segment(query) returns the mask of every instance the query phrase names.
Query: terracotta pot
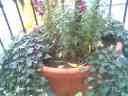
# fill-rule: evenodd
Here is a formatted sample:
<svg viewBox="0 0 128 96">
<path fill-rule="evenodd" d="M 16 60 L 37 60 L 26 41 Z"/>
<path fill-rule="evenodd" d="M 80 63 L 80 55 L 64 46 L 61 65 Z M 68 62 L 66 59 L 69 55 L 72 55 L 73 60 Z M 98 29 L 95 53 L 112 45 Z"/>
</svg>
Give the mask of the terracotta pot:
<svg viewBox="0 0 128 96">
<path fill-rule="evenodd" d="M 81 93 L 86 92 L 84 91 L 88 89 L 87 88 L 88 84 L 86 83 L 85 82 L 85 78 L 86 78 L 92 75 L 92 73 L 88 71 L 84 72 L 82 72 L 77 68 L 65 68 L 59 69 L 61 68 L 55 68 L 44 66 L 42 70 L 43 77 L 44 75 L 49 81 L 49 83 L 51 87 L 56 94 L 56 96 L 73 96 L 79 91 L 83 92 Z M 91 64 L 87 64 L 90 66 L 88 67 L 89 69 L 93 66 Z"/>
</svg>

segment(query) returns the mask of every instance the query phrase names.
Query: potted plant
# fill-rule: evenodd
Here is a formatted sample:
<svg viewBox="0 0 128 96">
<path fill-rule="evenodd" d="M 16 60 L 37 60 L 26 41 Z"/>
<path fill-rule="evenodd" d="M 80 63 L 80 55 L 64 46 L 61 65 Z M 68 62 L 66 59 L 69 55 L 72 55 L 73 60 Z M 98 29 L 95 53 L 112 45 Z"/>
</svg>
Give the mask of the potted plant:
<svg viewBox="0 0 128 96">
<path fill-rule="evenodd" d="M 98 41 L 103 32 L 105 32 L 108 28 L 107 20 L 100 14 L 100 10 L 99 5 L 100 7 L 101 0 L 94 1 L 91 6 L 87 6 L 85 1 L 79 0 L 74 0 L 75 4 L 73 9 L 72 10 L 64 7 L 65 2 L 62 0 L 62 8 L 49 5 L 51 0 L 46 0 L 45 5 L 42 10 L 46 9 L 45 10 L 42 15 L 46 15 L 47 19 L 44 20 L 44 24 L 42 32 L 39 31 L 41 30 L 34 29 L 34 32 L 30 34 L 31 39 L 29 39 L 29 36 L 24 36 L 28 39 L 23 39 L 24 43 L 18 42 L 14 45 L 17 47 L 21 47 L 21 50 L 13 48 L 13 50 L 11 50 L 9 54 L 13 54 L 7 58 L 5 58 L 4 62 L 1 64 L 6 64 L 2 66 L 4 67 L 12 70 L 13 65 L 15 65 L 14 68 L 14 73 L 16 73 L 16 79 L 14 80 L 17 80 L 17 74 L 19 77 L 23 74 L 19 74 L 25 71 L 21 69 L 27 68 L 26 71 L 30 74 L 31 70 L 27 70 L 29 69 L 40 72 L 43 76 L 47 77 L 51 86 L 51 87 L 56 94 L 58 96 L 72 96 L 76 94 L 77 92 L 86 93 L 88 87 L 88 83 L 86 79 L 87 78 L 91 76 L 96 75 L 91 71 L 95 71 L 94 70 L 90 70 L 95 66 L 90 63 L 86 62 L 87 57 L 95 54 L 95 50 L 97 46 L 96 41 Z M 38 92 L 33 93 L 35 88 L 31 88 L 35 86 L 34 85 L 28 88 L 27 93 L 26 93 L 24 89 L 22 94 L 29 95 L 36 94 L 36 96 L 39 92 L 39 95 L 37 96 L 41 96 L 42 89 L 40 85 L 41 80 L 39 79 L 39 86 L 39 90 L 35 90 Z M 31 85 L 30 81 L 25 86 Z M 31 37 L 31 34 L 39 34 L 37 35 L 32 35 Z M 29 75 L 27 75 L 27 79 L 28 81 Z M 14 93 L 15 95 L 19 94 L 21 93 Z M 19 55 L 15 57 L 15 54 Z M 29 41 L 27 43 L 27 40 L 31 40 Z M 23 76 L 26 76 L 25 73 L 24 74 Z M 16 91 L 16 88 L 13 89 Z M 32 74 L 33 78 L 34 74 Z M 27 82 L 26 79 L 25 82 Z M 34 84 L 36 84 L 35 81 Z M 18 58 L 18 63 L 17 61 Z M 21 65 L 23 64 L 24 66 Z M 17 91 L 20 92 L 22 91 Z"/>
<path fill-rule="evenodd" d="M 41 71 L 43 76 L 47 77 L 47 79 L 48 79 L 52 89 L 53 89 L 57 96 L 74 96 L 77 92 L 81 91 L 82 93 L 83 94 L 87 88 L 88 85 L 84 78 L 86 78 L 93 75 L 90 69 L 94 66 L 92 64 L 88 64 L 85 60 L 89 55 L 93 55 L 95 53 L 96 43 L 93 42 L 96 41 L 100 38 L 101 33 L 106 31 L 108 26 L 107 25 L 106 21 L 100 13 L 99 11 L 99 7 L 101 2 L 101 0 L 94 1 L 92 5 L 89 8 L 83 0 L 75 0 L 75 6 L 73 10 L 67 9 L 64 8 L 64 0 L 63 3 L 63 8 L 55 8 L 57 7 L 52 8 L 50 5 L 50 0 L 46 0 L 46 6 L 47 18 L 45 22 L 44 20 L 44 23 L 46 27 L 46 37 L 50 39 L 51 41 L 51 45 L 49 49 L 49 54 L 50 58 L 46 59 L 42 59 L 44 60 L 44 65 L 46 66 L 43 66 Z"/>
</svg>

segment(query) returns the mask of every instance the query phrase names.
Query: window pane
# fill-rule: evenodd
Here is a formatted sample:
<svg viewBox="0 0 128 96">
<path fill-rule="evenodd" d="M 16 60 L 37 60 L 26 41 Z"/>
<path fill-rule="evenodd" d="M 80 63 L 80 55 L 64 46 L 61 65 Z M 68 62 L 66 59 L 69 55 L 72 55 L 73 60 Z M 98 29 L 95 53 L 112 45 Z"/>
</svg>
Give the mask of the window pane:
<svg viewBox="0 0 128 96">
<path fill-rule="evenodd" d="M 125 5 L 121 5 L 119 6 L 112 6 L 112 16 L 113 18 L 122 22 L 123 20 L 124 13 L 125 7 Z"/>
</svg>

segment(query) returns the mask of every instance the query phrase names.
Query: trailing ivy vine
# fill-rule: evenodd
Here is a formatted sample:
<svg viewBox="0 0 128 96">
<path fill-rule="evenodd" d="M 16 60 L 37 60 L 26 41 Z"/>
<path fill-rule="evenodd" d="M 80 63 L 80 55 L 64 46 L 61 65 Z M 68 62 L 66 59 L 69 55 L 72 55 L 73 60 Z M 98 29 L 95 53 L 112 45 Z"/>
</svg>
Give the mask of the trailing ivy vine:
<svg viewBox="0 0 128 96">
<path fill-rule="evenodd" d="M 43 33 L 36 32 L 29 35 L 27 35 L 23 37 L 19 40 L 14 41 L 13 47 L 4 55 L 1 62 L 0 77 L 0 96 L 47 96 L 48 87 L 48 83 L 46 79 L 39 73 L 39 68 L 42 68 L 43 66 L 43 58 L 47 58 L 48 56 L 49 45 L 48 41 L 49 42 L 46 38 L 44 40 L 43 37 L 44 33 Z"/>
</svg>

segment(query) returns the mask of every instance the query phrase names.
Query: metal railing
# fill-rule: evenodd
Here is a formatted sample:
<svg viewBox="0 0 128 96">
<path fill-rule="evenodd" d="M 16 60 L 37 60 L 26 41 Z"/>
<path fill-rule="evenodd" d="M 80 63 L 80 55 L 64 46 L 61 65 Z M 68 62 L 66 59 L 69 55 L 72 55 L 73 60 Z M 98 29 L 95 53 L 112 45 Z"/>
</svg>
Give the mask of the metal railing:
<svg viewBox="0 0 128 96">
<path fill-rule="evenodd" d="M 5 11 L 4 6 L 2 1 L 0 0 L 0 8 L 4 17 L 5 21 L 9 31 L 10 35 L 11 38 L 15 38 L 14 37 L 11 26 L 10 27 L 10 23 L 8 19 L 8 16 Z M 23 18 L 21 14 L 21 9 L 20 11 L 19 5 L 17 0 L 11 0 L 14 1 L 16 10 L 17 10 L 18 15 L 20 23 L 22 27 L 24 33 L 25 32 L 26 34 L 27 31 L 24 24 Z M 31 0 L 31 4 L 33 15 L 34 20 L 36 25 L 38 25 L 38 22 L 36 12 L 33 5 L 32 0 Z M 124 4 L 125 8 L 123 18 L 122 17 L 123 20 L 124 25 L 126 21 L 126 20 L 128 5 L 128 0 L 126 0 L 126 3 Z M 113 6 L 115 6 L 111 3 L 113 3 L 113 0 L 110 0 L 109 4 L 108 8 L 109 6 L 109 8 L 108 12 L 109 10 L 108 15 L 111 16 L 112 11 L 111 13 L 112 7 Z M 2 41 L 0 37 L 0 44 L 4 52 L 6 51 L 6 50 Z M 116 4 L 117 6 L 120 4 Z"/>
<path fill-rule="evenodd" d="M 2 1 L 0 0 L 0 8 L 1 10 L 0 11 L 2 11 L 3 16 L 9 31 L 11 40 L 13 40 L 15 38 L 11 27 L 10 24 L 7 13 L 6 12 Z M 15 3 L 15 7 L 17 11 L 19 18 L 20 23 L 22 27 L 24 33 L 25 32 L 26 34 L 27 31 L 24 24 L 23 18 L 21 14 L 21 11 L 19 7 L 18 0 L 13 0 L 11 1 Z M 31 0 L 31 4 L 33 15 L 34 21 L 35 19 L 35 24 L 38 25 L 38 22 L 35 10 L 33 6 L 32 0 Z M 0 37 L 0 44 L 4 52 L 6 51 L 5 46 L 4 48 L 4 44 L 1 39 Z"/>
</svg>

